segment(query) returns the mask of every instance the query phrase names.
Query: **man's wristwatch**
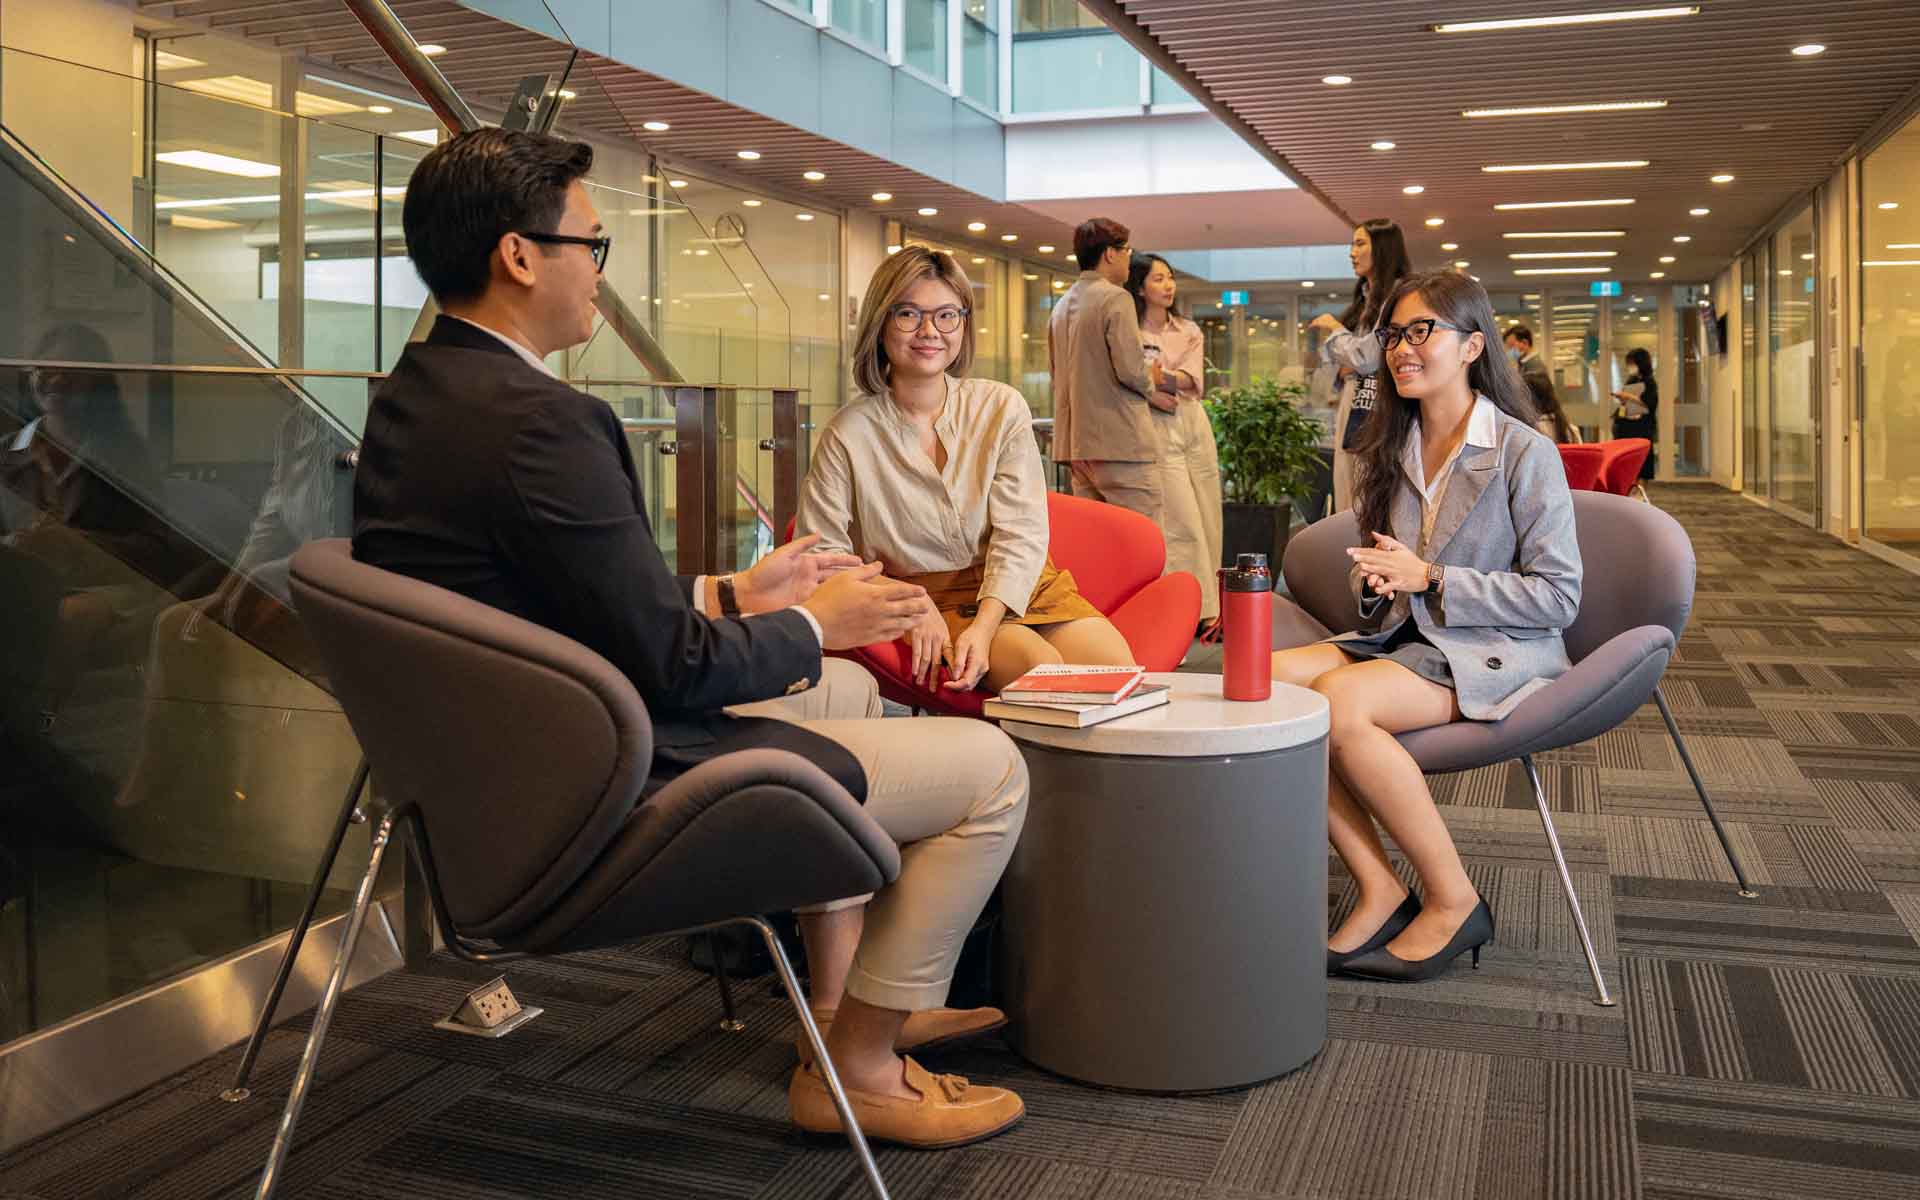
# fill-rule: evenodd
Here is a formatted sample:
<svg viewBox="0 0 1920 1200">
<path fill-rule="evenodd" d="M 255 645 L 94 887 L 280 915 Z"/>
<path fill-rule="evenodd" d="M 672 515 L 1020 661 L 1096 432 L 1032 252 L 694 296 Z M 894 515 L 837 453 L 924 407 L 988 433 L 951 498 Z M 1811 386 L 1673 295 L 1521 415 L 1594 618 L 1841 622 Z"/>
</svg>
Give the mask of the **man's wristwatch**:
<svg viewBox="0 0 1920 1200">
<path fill-rule="evenodd" d="M 1428 589 L 1437 597 L 1441 594 L 1444 583 L 1444 568 L 1440 563 L 1428 563 L 1427 570 Z"/>
<path fill-rule="evenodd" d="M 742 611 L 738 602 L 733 575 L 729 574 L 716 577 L 716 588 L 722 615 L 729 617 L 742 617 Z"/>
</svg>

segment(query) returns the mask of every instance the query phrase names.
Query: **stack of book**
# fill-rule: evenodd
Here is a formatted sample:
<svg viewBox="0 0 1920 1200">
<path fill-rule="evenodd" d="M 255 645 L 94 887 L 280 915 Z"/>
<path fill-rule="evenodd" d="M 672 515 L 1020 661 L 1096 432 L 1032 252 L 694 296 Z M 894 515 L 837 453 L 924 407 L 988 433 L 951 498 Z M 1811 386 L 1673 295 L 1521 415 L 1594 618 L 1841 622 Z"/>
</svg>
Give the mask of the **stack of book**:
<svg viewBox="0 0 1920 1200">
<path fill-rule="evenodd" d="M 1078 728 L 1082 728 L 1168 703 L 1171 694 L 1165 685 L 1144 683 L 1145 670 L 1137 666 L 1097 666 L 1057 664 L 1036 667 L 1003 688 L 998 698 L 985 701 L 983 714 L 991 719 Z"/>
</svg>

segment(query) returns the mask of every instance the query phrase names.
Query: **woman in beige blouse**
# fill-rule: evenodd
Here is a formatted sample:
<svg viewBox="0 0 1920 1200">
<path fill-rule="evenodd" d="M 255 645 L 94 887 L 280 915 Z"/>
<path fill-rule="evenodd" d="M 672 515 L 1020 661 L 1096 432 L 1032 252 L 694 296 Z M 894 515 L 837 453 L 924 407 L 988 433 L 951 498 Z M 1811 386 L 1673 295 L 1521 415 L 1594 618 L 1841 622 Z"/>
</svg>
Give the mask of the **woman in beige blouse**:
<svg viewBox="0 0 1920 1200">
<path fill-rule="evenodd" d="M 925 586 L 936 607 L 909 636 L 915 681 L 962 691 L 984 683 L 994 691 L 1039 663 L 1129 664 L 1134 658 L 1123 636 L 1078 591 L 1070 574 L 1051 564 L 1045 486 L 1029 408 L 1017 390 L 997 382 L 967 378 L 975 343 L 970 281 L 950 254 L 909 246 L 888 258 L 869 284 L 856 331 L 853 374 L 860 396 L 839 411 L 819 437 L 800 500 L 796 532 L 820 534 L 819 549 L 851 552 L 885 564 L 887 576 Z"/>
</svg>

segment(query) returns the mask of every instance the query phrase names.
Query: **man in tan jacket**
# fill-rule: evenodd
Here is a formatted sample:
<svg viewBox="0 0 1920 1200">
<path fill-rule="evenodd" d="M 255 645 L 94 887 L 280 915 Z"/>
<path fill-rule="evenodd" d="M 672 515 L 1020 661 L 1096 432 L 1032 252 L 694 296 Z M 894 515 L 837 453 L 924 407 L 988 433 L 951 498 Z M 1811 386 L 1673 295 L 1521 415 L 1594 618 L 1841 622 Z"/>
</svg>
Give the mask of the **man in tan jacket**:
<svg viewBox="0 0 1920 1200">
<path fill-rule="evenodd" d="M 1108 218 L 1093 218 L 1075 230 L 1075 254 L 1082 270 L 1077 282 L 1058 299 L 1048 323 L 1049 359 L 1055 410 L 1054 457 L 1070 464 L 1074 494 L 1134 510 L 1161 523 L 1160 441 L 1147 406 L 1174 411 L 1175 399 L 1158 391 L 1159 366 L 1145 359 L 1133 298 L 1124 288 L 1132 255 L 1127 228 Z"/>
</svg>

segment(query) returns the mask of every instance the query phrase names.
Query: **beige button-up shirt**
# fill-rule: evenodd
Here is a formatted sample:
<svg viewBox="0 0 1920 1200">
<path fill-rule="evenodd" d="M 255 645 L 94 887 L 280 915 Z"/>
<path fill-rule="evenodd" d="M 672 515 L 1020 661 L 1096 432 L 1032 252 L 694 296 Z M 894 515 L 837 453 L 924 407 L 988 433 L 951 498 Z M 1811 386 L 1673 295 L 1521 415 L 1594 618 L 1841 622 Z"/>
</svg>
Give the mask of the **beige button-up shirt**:
<svg viewBox="0 0 1920 1200">
<path fill-rule="evenodd" d="M 918 433 L 890 397 L 863 396 L 839 410 L 819 436 L 800 498 L 795 532 L 821 534 L 820 549 L 853 553 L 883 563 L 887 576 L 896 578 L 984 565 L 984 577 L 977 597 L 999 599 L 1015 618 L 1024 614 L 1047 558 L 1049 530 L 1042 466 L 1028 405 L 1016 389 L 992 380 L 947 378 L 947 400 L 933 427 L 948 459 L 942 471 L 921 448 Z"/>
<path fill-rule="evenodd" d="M 1057 300 L 1048 324 L 1049 361 L 1055 410 L 1055 457 L 1062 461 L 1151 462 L 1160 457 L 1147 401 L 1151 388 L 1133 298 L 1126 290 L 1107 281 L 1093 271 L 1083 271 L 1077 281 Z"/>
</svg>

